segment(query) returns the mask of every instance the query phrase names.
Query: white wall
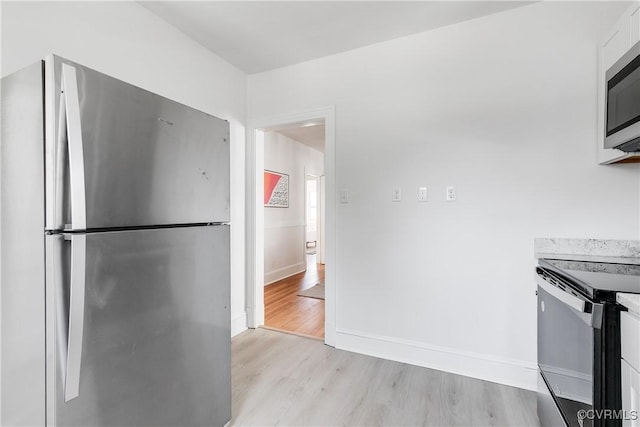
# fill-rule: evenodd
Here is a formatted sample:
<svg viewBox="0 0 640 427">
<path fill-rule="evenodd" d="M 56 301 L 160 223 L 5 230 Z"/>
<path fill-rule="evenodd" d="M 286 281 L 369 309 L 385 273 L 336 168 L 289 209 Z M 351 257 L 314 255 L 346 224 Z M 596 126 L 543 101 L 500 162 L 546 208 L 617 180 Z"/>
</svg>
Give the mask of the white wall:
<svg viewBox="0 0 640 427">
<path fill-rule="evenodd" d="M 231 300 L 232 334 L 246 329 L 244 298 L 244 160 L 246 93 L 246 75 L 221 59 L 136 3 L 132 2 L 4 2 L 0 5 L 2 12 L 1 75 L 6 75 L 38 60 L 51 52 L 164 96 L 230 121 L 231 133 L 231 239 L 232 287 Z"/>
<path fill-rule="evenodd" d="M 597 48 L 604 5 L 599 3 L 542 2 L 507 12 L 277 70 L 249 76 L 248 115 L 250 120 L 335 104 L 336 115 L 336 194 L 342 188 L 350 190 L 350 204 L 336 204 L 336 323 L 338 347 L 529 388 L 535 388 L 536 336 L 536 301 L 533 277 L 533 239 L 540 236 L 639 239 L 640 175 L 638 165 L 598 166 L 595 159 Z M 457 185 L 458 202 L 445 202 L 445 186 Z M 429 187 L 428 203 L 416 202 L 418 186 Z M 403 187 L 403 201 L 391 203 L 391 193 L 393 186 Z"/>
<path fill-rule="evenodd" d="M 324 162 L 324 157 L 322 153 L 298 142 L 279 133 L 271 131 L 264 133 L 264 169 L 289 174 L 289 208 L 276 208 L 268 207 L 264 208 L 264 284 L 268 284 L 305 270 L 306 266 L 304 245 L 305 237 L 305 177 L 307 173 L 319 176 L 323 174 Z"/>
</svg>

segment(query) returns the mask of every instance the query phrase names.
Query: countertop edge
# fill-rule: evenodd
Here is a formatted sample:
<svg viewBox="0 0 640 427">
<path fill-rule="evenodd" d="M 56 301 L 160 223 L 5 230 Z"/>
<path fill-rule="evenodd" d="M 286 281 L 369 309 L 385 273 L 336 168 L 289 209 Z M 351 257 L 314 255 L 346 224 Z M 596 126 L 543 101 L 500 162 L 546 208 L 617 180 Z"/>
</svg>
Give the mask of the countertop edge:
<svg viewBox="0 0 640 427">
<path fill-rule="evenodd" d="M 640 263 L 640 240 L 587 239 L 567 238 L 534 238 L 534 252 L 537 258 L 545 256 L 560 259 L 569 259 L 589 261 L 612 262 L 635 264 Z"/>
</svg>

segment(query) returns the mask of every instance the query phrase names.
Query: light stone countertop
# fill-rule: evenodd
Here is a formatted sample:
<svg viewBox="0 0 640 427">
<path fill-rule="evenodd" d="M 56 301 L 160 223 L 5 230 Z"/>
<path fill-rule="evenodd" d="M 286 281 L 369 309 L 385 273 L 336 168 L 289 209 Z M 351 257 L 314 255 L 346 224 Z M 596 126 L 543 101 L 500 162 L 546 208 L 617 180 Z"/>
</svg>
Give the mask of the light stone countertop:
<svg viewBox="0 0 640 427">
<path fill-rule="evenodd" d="M 556 238 L 536 238 L 534 241 L 534 252 L 536 258 L 546 258 L 593 262 L 597 262 L 640 265 L 640 240 L 612 240 L 590 239 Z"/>
</svg>

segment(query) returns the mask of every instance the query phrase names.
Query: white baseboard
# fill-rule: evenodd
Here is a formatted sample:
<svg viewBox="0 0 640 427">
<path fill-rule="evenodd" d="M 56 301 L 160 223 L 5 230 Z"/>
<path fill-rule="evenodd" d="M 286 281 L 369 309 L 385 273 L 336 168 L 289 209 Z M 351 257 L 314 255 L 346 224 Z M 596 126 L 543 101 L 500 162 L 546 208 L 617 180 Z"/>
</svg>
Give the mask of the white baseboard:
<svg viewBox="0 0 640 427">
<path fill-rule="evenodd" d="M 231 337 L 233 337 L 244 331 L 248 329 L 247 326 L 247 316 L 246 312 L 242 312 L 231 319 Z"/>
<path fill-rule="evenodd" d="M 264 280 L 265 286 L 291 276 L 306 271 L 306 262 L 301 262 L 299 263 L 288 266 L 269 272 L 265 272 Z"/>
<path fill-rule="evenodd" d="M 336 331 L 335 342 L 336 348 L 428 368 L 534 391 L 537 389 L 537 367 L 535 363 L 492 356 L 444 347 L 433 346 L 418 342 L 374 335 L 350 330 L 340 329 Z"/>
</svg>

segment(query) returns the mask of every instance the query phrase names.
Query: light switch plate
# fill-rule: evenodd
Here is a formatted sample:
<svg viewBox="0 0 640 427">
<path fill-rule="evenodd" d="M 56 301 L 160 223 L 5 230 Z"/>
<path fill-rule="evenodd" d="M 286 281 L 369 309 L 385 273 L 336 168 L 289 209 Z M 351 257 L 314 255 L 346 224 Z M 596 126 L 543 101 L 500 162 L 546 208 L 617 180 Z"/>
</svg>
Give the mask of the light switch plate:
<svg viewBox="0 0 640 427">
<path fill-rule="evenodd" d="M 340 192 L 340 203 L 349 203 L 349 190 L 347 189 L 341 189 Z"/>
</svg>

